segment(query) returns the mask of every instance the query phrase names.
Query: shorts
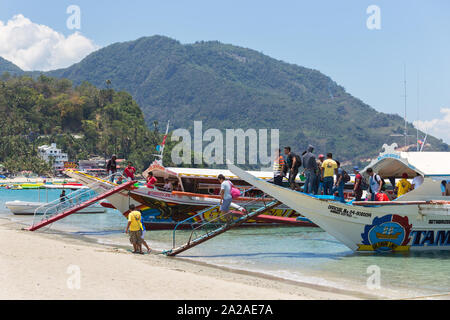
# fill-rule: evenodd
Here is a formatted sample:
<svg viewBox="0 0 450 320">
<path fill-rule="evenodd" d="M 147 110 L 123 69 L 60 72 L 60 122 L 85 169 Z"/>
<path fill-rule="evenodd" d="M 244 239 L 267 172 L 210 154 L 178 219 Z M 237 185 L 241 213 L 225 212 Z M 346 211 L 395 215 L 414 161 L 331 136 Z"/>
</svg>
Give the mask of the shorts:
<svg viewBox="0 0 450 320">
<path fill-rule="evenodd" d="M 220 210 L 223 212 L 228 212 L 231 204 L 232 202 L 232 198 L 228 199 L 223 199 L 222 204 L 220 207 Z"/>
<path fill-rule="evenodd" d="M 129 231 L 130 239 L 130 243 L 133 244 L 138 245 L 142 244 L 142 231 L 140 230 L 136 230 L 138 231 Z"/>
</svg>

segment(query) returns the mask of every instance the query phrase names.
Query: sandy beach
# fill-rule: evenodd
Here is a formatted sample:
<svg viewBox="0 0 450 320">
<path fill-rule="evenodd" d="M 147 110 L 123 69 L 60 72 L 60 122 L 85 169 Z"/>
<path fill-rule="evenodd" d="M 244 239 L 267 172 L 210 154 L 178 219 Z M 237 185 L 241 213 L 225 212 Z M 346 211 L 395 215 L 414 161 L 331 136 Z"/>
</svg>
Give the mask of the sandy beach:
<svg viewBox="0 0 450 320">
<path fill-rule="evenodd" d="M 286 300 L 299 299 L 347 299 L 370 298 L 359 293 L 283 280 L 255 274 L 234 271 L 178 258 L 170 258 L 156 252 L 149 255 L 137 255 L 130 253 L 128 249 L 89 242 L 75 237 L 57 233 L 33 232 L 21 230 L 23 226 L 6 219 L 0 219 L 0 271 L 0 283 L 0 299 L 167 299 L 171 300 L 202 299 Z"/>
</svg>

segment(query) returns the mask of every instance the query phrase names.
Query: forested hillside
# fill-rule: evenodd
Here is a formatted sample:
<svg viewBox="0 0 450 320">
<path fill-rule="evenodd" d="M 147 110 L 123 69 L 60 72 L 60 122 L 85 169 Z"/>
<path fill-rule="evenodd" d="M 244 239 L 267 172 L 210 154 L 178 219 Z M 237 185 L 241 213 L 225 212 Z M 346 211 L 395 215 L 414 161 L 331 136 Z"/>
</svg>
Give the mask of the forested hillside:
<svg viewBox="0 0 450 320">
<path fill-rule="evenodd" d="M 155 146 L 161 142 L 162 136 L 158 131 L 149 129 L 146 125 L 140 108 L 128 93 L 115 91 L 111 89 L 99 89 L 86 82 L 74 88 L 68 79 L 56 79 L 42 75 L 36 80 L 26 76 L 0 80 L 0 113 L 5 116 L 0 117 L 0 161 L 10 170 L 30 170 L 40 173 L 47 173 L 50 167 L 37 157 L 37 146 L 54 142 L 69 155 L 69 160 L 76 161 L 94 155 L 109 157 L 113 154 L 132 161 L 142 171 L 154 158 Z"/>
</svg>

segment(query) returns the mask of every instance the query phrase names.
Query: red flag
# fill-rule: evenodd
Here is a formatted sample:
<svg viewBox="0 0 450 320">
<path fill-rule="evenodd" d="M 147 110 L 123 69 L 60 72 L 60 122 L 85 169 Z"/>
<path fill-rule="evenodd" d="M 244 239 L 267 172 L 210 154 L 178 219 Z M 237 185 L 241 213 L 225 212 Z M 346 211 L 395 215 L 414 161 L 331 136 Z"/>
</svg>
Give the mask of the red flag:
<svg viewBox="0 0 450 320">
<path fill-rule="evenodd" d="M 163 139 L 162 146 L 166 145 L 165 144 L 166 139 L 167 135 L 165 135 Z"/>
</svg>

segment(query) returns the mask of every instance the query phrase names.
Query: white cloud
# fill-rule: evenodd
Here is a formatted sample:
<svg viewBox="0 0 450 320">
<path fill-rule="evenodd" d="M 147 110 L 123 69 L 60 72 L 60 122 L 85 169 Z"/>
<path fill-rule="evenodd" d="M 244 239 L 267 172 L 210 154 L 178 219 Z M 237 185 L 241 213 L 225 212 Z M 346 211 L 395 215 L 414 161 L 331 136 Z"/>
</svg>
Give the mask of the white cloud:
<svg viewBox="0 0 450 320">
<path fill-rule="evenodd" d="M 67 67 L 74 63 L 78 62 L 90 53 L 100 48 L 93 41 L 76 32 L 67 37 L 47 26 L 34 23 L 30 20 L 19 13 L 6 22 L 0 21 L 0 56 L 12 62 L 24 70 L 29 71 L 35 70 L 44 71 Z"/>
<path fill-rule="evenodd" d="M 443 115 L 443 117 L 435 119 L 422 121 L 420 120 L 413 122 L 416 127 L 420 130 L 427 133 L 439 138 L 443 139 L 447 144 L 450 144 L 450 108 L 441 108 L 440 111 Z"/>
</svg>

